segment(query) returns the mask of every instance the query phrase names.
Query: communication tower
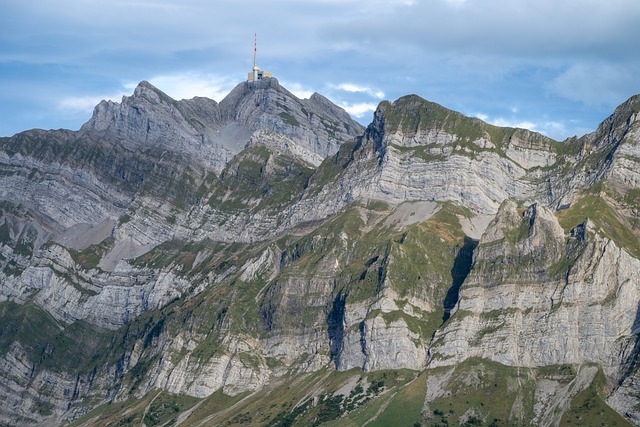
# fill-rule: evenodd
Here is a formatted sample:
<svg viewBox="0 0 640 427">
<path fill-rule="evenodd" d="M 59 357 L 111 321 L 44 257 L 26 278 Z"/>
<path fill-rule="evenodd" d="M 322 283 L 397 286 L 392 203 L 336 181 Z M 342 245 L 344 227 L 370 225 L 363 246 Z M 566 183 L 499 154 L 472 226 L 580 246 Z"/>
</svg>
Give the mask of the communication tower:
<svg viewBox="0 0 640 427">
<path fill-rule="evenodd" d="M 258 34 L 254 33 L 254 63 L 252 71 L 248 73 L 248 81 L 253 82 L 251 81 L 256 81 L 261 80 L 264 78 L 272 78 L 272 72 L 263 71 L 258 67 L 256 62 L 257 58 L 257 35 Z"/>
</svg>

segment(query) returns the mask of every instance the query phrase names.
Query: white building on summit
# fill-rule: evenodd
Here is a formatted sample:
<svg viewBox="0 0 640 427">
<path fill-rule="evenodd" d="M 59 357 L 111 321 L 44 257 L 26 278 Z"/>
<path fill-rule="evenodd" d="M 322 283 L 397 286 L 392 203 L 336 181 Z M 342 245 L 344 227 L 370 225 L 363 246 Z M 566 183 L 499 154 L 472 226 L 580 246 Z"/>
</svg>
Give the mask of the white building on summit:
<svg viewBox="0 0 640 427">
<path fill-rule="evenodd" d="M 254 63 L 252 71 L 248 73 L 248 81 L 256 81 L 261 80 L 264 78 L 271 78 L 273 73 L 269 72 L 263 71 L 258 67 L 256 63 L 257 49 L 257 37 L 254 33 Z"/>
</svg>

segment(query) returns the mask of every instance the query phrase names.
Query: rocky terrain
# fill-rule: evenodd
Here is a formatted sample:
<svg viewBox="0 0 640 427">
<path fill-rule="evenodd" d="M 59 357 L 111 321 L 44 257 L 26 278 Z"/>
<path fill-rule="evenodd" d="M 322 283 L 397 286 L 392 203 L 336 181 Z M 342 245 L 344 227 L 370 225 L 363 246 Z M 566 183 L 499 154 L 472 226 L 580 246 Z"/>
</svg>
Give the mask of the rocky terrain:
<svg viewBox="0 0 640 427">
<path fill-rule="evenodd" d="M 496 127 L 412 95 L 381 103 L 366 130 L 319 93 L 301 101 L 269 78 L 240 84 L 220 103 L 204 98 L 176 101 L 145 81 L 119 103 L 102 101 L 80 131 L 28 131 L 0 140 L 0 381 L 0 424 L 5 425 L 352 425 L 608 425 L 640 424 L 638 349 L 640 286 L 639 95 L 621 105 L 594 133 L 558 142 L 528 130 Z"/>
</svg>

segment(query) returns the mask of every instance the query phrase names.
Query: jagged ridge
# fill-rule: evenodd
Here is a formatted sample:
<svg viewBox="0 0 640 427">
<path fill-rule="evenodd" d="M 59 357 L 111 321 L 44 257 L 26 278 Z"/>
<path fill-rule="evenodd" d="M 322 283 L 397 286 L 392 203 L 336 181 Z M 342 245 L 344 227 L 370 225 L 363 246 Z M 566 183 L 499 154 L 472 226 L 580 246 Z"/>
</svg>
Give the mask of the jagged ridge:
<svg viewBox="0 0 640 427">
<path fill-rule="evenodd" d="M 76 418 L 99 402 L 151 396 L 156 388 L 197 399 L 267 389 L 283 375 L 361 369 L 367 372 L 403 368 L 427 370 L 426 401 L 443 404 L 433 389 L 459 390 L 456 374 L 505 371 L 515 382 L 524 380 L 504 365 L 531 369 L 535 378 L 572 383 L 551 405 L 527 397 L 523 387 L 510 408 L 483 407 L 479 399 L 465 418 L 493 416 L 554 426 L 565 413 L 559 407 L 585 393 L 623 384 L 608 393 L 611 405 L 634 421 L 634 394 L 637 287 L 638 240 L 633 231 L 638 209 L 633 165 L 637 156 L 637 102 L 631 99 L 593 134 L 560 143 L 525 130 L 498 128 L 412 96 L 381 104 L 366 132 L 320 95 L 299 101 L 272 79 L 253 85 L 242 83 L 220 104 L 204 99 L 174 101 L 144 81 L 123 103 L 101 103 L 90 121 L 78 133 L 30 131 L 2 141 L 3 191 L 0 272 L 4 327 L 2 365 L 10 384 L 0 391 L 10 406 L 3 415 L 8 422 L 33 423 Z M 330 400 L 309 394 L 288 413 L 300 423 L 325 417 Z M 76 371 L 65 364 L 70 348 L 96 346 L 99 351 L 80 354 Z M 350 388 L 338 409 L 347 412 L 359 406 Z M 582 319 L 570 340 L 562 341 L 573 317 Z M 417 421 L 429 421 L 421 398 L 414 415 Z M 34 315 L 42 325 L 31 333 L 25 320 Z M 265 407 L 265 423 L 285 416 Z M 154 420 L 136 409 L 131 423 Z M 71 203 L 60 205 L 68 189 L 73 188 Z M 584 340 L 579 326 L 592 324 Z M 327 392 L 340 388 L 321 381 Z M 44 189 L 58 189 L 51 198 Z"/>
</svg>

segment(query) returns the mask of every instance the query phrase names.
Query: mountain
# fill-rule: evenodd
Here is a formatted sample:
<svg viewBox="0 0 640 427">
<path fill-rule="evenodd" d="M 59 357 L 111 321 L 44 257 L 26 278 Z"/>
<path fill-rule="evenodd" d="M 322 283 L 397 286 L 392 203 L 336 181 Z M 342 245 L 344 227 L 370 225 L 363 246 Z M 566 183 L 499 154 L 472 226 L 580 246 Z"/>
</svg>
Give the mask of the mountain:
<svg viewBox="0 0 640 427">
<path fill-rule="evenodd" d="M 301 100 L 269 78 L 240 84 L 220 103 L 204 98 L 176 101 L 145 81 L 119 103 L 102 101 L 80 131 L 28 131 L 0 140 L 0 369 L 1 423 L 9 425 L 217 425 L 399 425 L 559 425 L 573 422 L 612 425 L 640 424 L 637 359 L 640 250 L 639 213 L 640 95 L 621 105 L 594 133 L 560 142 L 527 130 L 497 127 L 411 95 L 380 104 L 366 130 L 320 94 Z"/>
</svg>

